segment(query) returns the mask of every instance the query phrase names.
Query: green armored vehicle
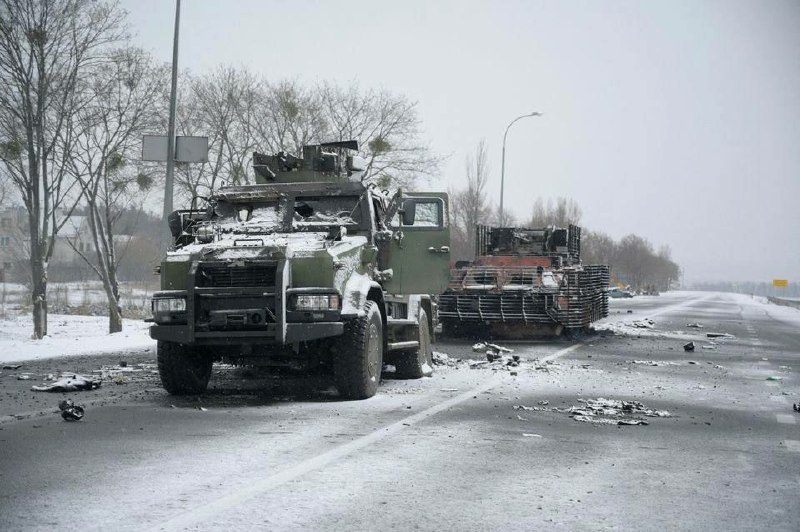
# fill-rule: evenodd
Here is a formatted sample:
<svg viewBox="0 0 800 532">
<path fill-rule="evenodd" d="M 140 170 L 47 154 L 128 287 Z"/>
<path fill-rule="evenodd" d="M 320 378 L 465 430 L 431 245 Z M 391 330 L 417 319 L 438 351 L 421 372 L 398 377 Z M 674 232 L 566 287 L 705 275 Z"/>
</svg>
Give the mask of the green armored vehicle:
<svg viewBox="0 0 800 532">
<path fill-rule="evenodd" d="M 330 373 L 342 397 L 355 400 L 375 395 L 384 363 L 395 365 L 397 377 L 419 378 L 432 372 L 431 345 L 436 309 L 429 294 L 439 293 L 447 286 L 449 271 L 449 217 L 446 193 L 397 193 L 392 196 L 360 181 L 362 170 L 348 153 L 358 148 L 354 141 L 305 146 L 302 158 L 282 153 L 272 156 L 254 154 L 255 185 L 222 187 L 208 202 L 208 209 L 176 211 L 168 220 L 176 243 L 160 265 L 161 290 L 153 295 L 151 337 L 158 341 L 158 366 L 163 386 L 171 394 L 195 394 L 206 390 L 214 360 Z"/>
</svg>

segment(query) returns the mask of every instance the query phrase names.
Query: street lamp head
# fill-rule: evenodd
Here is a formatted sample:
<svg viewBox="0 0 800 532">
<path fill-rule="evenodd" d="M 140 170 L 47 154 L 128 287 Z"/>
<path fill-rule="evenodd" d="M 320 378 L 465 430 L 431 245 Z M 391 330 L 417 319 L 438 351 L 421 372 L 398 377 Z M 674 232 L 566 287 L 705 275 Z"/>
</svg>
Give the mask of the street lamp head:
<svg viewBox="0 0 800 532">
<path fill-rule="evenodd" d="M 535 112 L 531 112 L 528 116 L 542 116 L 542 114 L 543 113 L 534 111 Z"/>
</svg>

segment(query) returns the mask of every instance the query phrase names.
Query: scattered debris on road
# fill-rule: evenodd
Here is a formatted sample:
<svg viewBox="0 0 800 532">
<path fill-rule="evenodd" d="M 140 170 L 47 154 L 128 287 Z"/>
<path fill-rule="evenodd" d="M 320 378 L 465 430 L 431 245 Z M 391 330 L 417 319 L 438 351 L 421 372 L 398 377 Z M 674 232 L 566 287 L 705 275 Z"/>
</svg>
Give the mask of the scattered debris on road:
<svg viewBox="0 0 800 532">
<path fill-rule="evenodd" d="M 649 318 L 646 318 L 641 320 L 636 320 L 631 323 L 631 326 L 637 328 L 652 329 L 655 325 L 655 321 Z"/>
<path fill-rule="evenodd" d="M 691 352 L 692 352 L 695 350 L 695 346 L 694 342 L 689 342 L 683 346 L 684 351 Z"/>
<path fill-rule="evenodd" d="M 710 332 L 705 335 L 709 338 L 735 338 L 735 336 L 731 334 L 728 333 Z"/>
<path fill-rule="evenodd" d="M 18 375 L 17 376 L 17 380 L 30 380 L 31 378 L 32 377 L 28 374 L 20 374 Z"/>
<path fill-rule="evenodd" d="M 781 381 L 782 379 L 782 377 L 778 376 L 768 376 L 766 379 L 766 380 L 771 381 Z"/>
<path fill-rule="evenodd" d="M 671 412 L 664 410 L 647 409 L 641 402 L 601 398 L 597 399 L 578 399 L 581 405 L 563 408 L 540 406 L 513 405 L 513 410 L 530 411 L 545 411 L 565 413 L 577 421 L 590 423 L 614 425 L 649 425 L 648 421 L 641 417 L 672 417 Z M 539 401 L 540 405 L 549 403 Z"/>
<path fill-rule="evenodd" d="M 705 327 L 702 324 L 698 323 L 690 323 L 686 324 L 686 327 L 700 329 Z"/>
<path fill-rule="evenodd" d="M 84 391 L 93 390 L 99 388 L 103 384 L 101 380 L 72 373 L 63 373 L 58 381 L 38 386 L 34 385 L 31 389 L 34 391 L 53 392 L 61 392 Z"/>
<path fill-rule="evenodd" d="M 486 351 L 487 353 L 491 351 L 495 353 L 511 353 L 514 351 L 509 348 L 495 344 L 484 342 L 481 342 L 474 344 L 472 348 L 474 352 L 481 352 Z"/>
<path fill-rule="evenodd" d="M 700 346 L 704 349 L 713 350 L 717 348 L 715 347 L 717 346 L 713 345 L 708 344 L 710 345 L 706 345 Z"/>
<path fill-rule="evenodd" d="M 75 405 L 72 400 L 62 400 L 59 404 L 59 409 L 61 410 L 61 414 L 62 418 L 66 421 L 77 421 L 81 420 L 84 416 L 85 412 L 82 406 Z"/>
<path fill-rule="evenodd" d="M 796 403 L 794 404 L 793 405 L 793 410 L 796 412 L 800 412 L 800 405 Z"/>
<path fill-rule="evenodd" d="M 668 366 L 677 365 L 676 363 L 667 361 L 645 360 L 630 360 L 625 363 L 651 366 L 655 367 L 662 366 Z"/>
<path fill-rule="evenodd" d="M 461 361 L 461 359 L 457 359 L 450 356 L 444 353 L 434 351 L 432 354 L 432 361 L 434 365 L 453 367 L 457 367 Z"/>
<path fill-rule="evenodd" d="M 17 370 L 23 367 L 22 366 L 21 364 L 16 364 L 18 365 L 3 365 L 2 368 L 4 370 Z"/>
</svg>

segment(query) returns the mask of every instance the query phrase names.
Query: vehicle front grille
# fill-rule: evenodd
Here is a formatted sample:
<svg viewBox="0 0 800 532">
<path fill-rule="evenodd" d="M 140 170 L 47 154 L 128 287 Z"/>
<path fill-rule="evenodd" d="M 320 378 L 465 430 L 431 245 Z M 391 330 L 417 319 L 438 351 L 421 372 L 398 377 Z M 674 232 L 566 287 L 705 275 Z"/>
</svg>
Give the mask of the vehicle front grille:
<svg viewBox="0 0 800 532">
<path fill-rule="evenodd" d="M 274 286 L 276 279 L 276 263 L 247 262 L 243 263 L 199 263 L 195 278 L 197 287 L 213 287 L 218 288 L 241 287 L 253 287 Z"/>
</svg>

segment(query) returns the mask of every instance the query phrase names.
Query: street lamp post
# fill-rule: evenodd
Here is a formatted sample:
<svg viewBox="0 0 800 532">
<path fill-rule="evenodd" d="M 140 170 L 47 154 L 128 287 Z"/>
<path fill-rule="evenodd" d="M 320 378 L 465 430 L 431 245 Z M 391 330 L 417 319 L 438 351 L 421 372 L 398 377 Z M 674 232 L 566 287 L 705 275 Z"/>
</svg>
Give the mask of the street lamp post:
<svg viewBox="0 0 800 532">
<path fill-rule="evenodd" d="M 519 120 L 528 117 L 542 116 L 542 113 L 538 112 L 532 112 L 530 113 L 519 116 L 509 123 L 505 131 L 503 139 L 501 171 L 501 189 L 500 198 L 499 221 L 501 226 L 505 224 L 504 217 L 504 182 L 505 162 L 506 140 L 510 127 Z"/>
<path fill-rule="evenodd" d="M 163 210 L 163 226 L 167 236 L 171 236 L 167 221 L 173 209 L 175 152 L 175 122 L 178 74 L 178 51 L 180 19 L 180 0 L 176 0 L 176 8 L 174 29 L 173 50 L 171 81 L 167 139 L 167 152 L 166 169 L 165 190 Z"/>
</svg>

